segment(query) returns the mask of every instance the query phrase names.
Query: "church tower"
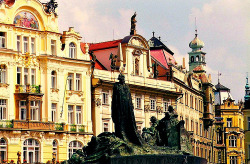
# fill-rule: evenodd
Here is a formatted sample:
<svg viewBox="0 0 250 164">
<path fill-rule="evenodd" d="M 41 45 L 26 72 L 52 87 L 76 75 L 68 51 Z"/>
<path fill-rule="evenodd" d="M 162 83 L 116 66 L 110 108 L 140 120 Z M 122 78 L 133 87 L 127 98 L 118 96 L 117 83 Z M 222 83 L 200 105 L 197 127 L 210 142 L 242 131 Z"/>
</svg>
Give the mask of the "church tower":
<svg viewBox="0 0 250 164">
<path fill-rule="evenodd" d="M 198 37 L 197 30 L 196 31 L 195 38 L 189 43 L 189 47 L 193 50 L 187 54 L 189 54 L 189 71 L 191 72 L 198 66 L 200 66 L 205 67 L 206 65 L 205 59 L 205 55 L 206 53 L 201 50 L 204 46 L 204 42 L 199 39 Z"/>
<path fill-rule="evenodd" d="M 246 78 L 245 94 L 244 98 L 245 100 L 245 102 L 250 100 L 250 87 L 248 81 L 248 75 Z"/>
</svg>

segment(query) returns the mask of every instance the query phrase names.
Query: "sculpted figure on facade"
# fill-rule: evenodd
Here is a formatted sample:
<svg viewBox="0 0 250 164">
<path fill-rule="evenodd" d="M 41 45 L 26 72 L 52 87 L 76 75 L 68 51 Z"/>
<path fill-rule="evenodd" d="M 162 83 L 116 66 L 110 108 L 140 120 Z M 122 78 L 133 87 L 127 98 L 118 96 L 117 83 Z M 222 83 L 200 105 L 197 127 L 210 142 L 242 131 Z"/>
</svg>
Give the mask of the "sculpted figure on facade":
<svg viewBox="0 0 250 164">
<path fill-rule="evenodd" d="M 131 18 L 131 28 L 130 35 L 135 35 L 136 33 L 136 21 L 137 23 L 136 18 L 136 11 L 133 16 Z"/>
</svg>

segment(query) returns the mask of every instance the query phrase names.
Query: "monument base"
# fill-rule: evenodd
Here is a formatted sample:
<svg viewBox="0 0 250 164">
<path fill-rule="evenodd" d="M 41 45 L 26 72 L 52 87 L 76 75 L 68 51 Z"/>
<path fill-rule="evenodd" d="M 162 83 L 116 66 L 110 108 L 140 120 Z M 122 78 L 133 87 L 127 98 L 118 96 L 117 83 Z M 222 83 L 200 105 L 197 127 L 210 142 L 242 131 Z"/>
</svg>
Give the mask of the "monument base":
<svg viewBox="0 0 250 164">
<path fill-rule="evenodd" d="M 203 158 L 187 155 L 176 155 L 169 154 L 165 155 L 140 155 L 128 156 L 114 157 L 109 160 L 110 161 L 102 162 L 97 163 L 99 164 L 207 164 L 207 160 Z"/>
</svg>

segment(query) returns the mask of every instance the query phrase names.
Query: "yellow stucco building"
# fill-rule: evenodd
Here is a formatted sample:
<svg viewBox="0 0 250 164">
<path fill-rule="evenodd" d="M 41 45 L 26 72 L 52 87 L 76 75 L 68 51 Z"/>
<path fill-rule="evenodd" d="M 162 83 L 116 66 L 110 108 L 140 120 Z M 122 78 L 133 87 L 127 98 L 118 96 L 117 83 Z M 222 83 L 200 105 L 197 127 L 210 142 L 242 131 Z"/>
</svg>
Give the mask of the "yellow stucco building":
<svg viewBox="0 0 250 164">
<path fill-rule="evenodd" d="M 216 127 L 215 131 L 216 133 L 216 146 L 218 150 L 216 154 L 216 163 L 225 163 L 232 164 L 245 163 L 245 147 L 244 143 L 245 137 L 243 125 L 244 121 L 244 117 L 242 109 L 242 103 L 236 104 L 234 101 L 230 93 L 230 89 L 224 86 L 219 82 L 216 86 L 215 98 L 216 97 L 215 101 L 216 113 L 216 123 L 215 121 Z"/>
<path fill-rule="evenodd" d="M 46 3 L 42 3 L 37 0 L 5 0 L 0 2 L 0 129 L 1 151 L 1 162 L 7 160 L 17 160 L 17 152 L 21 151 L 21 160 L 29 163 L 38 162 L 46 162 L 52 159 L 52 152 L 56 153 L 56 161 L 62 161 L 68 159 L 75 151 L 85 145 L 90 139 L 92 135 L 91 109 L 91 90 L 91 63 L 88 52 L 88 45 L 84 45 L 86 51 L 82 53 L 80 42 L 82 37 L 72 28 L 62 33 L 59 33 L 58 26 L 57 3 L 53 1 Z"/>
<path fill-rule="evenodd" d="M 246 79 L 247 80 L 245 88 L 245 92 L 244 101 L 245 99 L 244 106 L 244 110 L 243 108 L 244 116 L 244 124 L 245 140 L 244 144 L 245 148 L 245 159 L 247 160 L 245 160 L 247 164 L 249 164 L 250 162 L 250 88 L 248 80 L 248 76 Z"/>
</svg>

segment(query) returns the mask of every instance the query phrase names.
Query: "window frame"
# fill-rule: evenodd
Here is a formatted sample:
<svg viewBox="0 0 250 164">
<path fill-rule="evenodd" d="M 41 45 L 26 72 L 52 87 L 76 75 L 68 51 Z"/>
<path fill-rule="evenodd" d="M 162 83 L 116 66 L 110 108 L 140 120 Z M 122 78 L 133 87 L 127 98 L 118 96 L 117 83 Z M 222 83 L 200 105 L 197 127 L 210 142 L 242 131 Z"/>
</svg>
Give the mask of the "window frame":
<svg viewBox="0 0 250 164">
<path fill-rule="evenodd" d="M 68 124 L 74 124 L 74 105 L 68 105 Z M 72 107 L 72 108 L 71 109 L 71 107 Z"/>
<path fill-rule="evenodd" d="M 137 96 L 135 99 L 135 103 L 136 105 L 135 104 L 136 109 L 142 109 L 141 106 L 142 98 Z"/>
<path fill-rule="evenodd" d="M 52 122 L 56 122 L 57 120 L 57 103 L 51 103 L 51 120 Z"/>
<path fill-rule="evenodd" d="M 76 115 L 76 124 L 78 125 L 82 124 L 82 106 L 78 105 L 76 105 L 76 113 L 75 111 Z"/>
<path fill-rule="evenodd" d="M 102 95 L 102 104 L 104 105 L 108 105 L 109 103 L 109 93 L 107 92 L 103 92 Z"/>
<path fill-rule="evenodd" d="M 76 44 L 72 42 L 69 44 L 69 58 L 76 58 Z"/>
<path fill-rule="evenodd" d="M 150 99 L 150 110 L 156 110 L 156 99 Z"/>
<path fill-rule="evenodd" d="M 35 54 L 36 52 L 36 39 L 32 37 L 31 40 L 31 54 Z"/>
<path fill-rule="evenodd" d="M 3 65 L 0 65 L 0 83 L 5 84 L 7 83 L 7 68 L 5 64 L 1 64 Z"/>
<path fill-rule="evenodd" d="M 75 80 L 76 86 L 75 90 L 77 91 L 81 91 L 81 74 L 76 74 L 76 76 Z"/>
<path fill-rule="evenodd" d="M 0 48 L 6 48 L 7 47 L 6 44 L 6 40 L 7 36 L 6 38 L 6 32 L 4 32 L 0 31 Z M 3 35 L 2 36 L 2 34 L 3 34 Z"/>
<path fill-rule="evenodd" d="M 29 37 L 25 36 L 23 36 L 23 49 L 24 53 L 30 52 L 29 51 Z"/>
<path fill-rule="evenodd" d="M 68 73 L 68 79 L 67 77 L 68 86 L 68 90 L 74 90 L 74 73 Z"/>
<path fill-rule="evenodd" d="M 56 40 L 51 40 L 51 55 L 56 55 Z"/>
<path fill-rule="evenodd" d="M 7 118 L 7 100 L 5 99 L 0 99 L 0 120 L 6 120 Z"/>
<path fill-rule="evenodd" d="M 74 140 L 75 141 L 71 141 L 69 144 L 68 149 L 68 157 L 71 158 L 72 156 L 77 150 L 82 149 L 83 145 L 80 141 Z"/>
</svg>

